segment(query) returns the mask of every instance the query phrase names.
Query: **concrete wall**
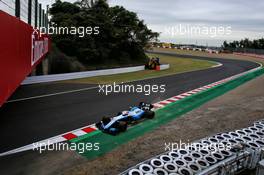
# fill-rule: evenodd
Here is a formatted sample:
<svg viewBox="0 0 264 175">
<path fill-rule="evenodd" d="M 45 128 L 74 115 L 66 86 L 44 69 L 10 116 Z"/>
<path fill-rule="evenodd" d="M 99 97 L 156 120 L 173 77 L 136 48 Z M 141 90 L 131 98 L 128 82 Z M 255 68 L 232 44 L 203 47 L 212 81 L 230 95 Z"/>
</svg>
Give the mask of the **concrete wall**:
<svg viewBox="0 0 264 175">
<path fill-rule="evenodd" d="M 33 76 L 29 77 L 22 82 L 22 85 L 31 84 L 43 83 L 50 82 L 66 80 L 75 79 L 92 77 L 106 75 L 111 75 L 125 73 L 140 71 L 144 70 L 145 68 L 145 66 L 138 66 L 134 67 L 128 67 L 124 68 L 108 69 L 92 71 L 79 72 L 73 73 L 68 73 L 51 75 Z"/>
</svg>

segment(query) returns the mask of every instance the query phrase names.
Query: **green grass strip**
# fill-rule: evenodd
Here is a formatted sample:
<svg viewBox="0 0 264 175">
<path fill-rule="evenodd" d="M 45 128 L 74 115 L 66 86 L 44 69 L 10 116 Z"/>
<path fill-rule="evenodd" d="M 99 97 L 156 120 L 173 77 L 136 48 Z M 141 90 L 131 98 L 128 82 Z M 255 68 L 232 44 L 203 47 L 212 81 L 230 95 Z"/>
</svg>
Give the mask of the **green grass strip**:
<svg viewBox="0 0 264 175">
<path fill-rule="evenodd" d="M 134 126 L 130 128 L 124 133 L 122 133 L 116 136 L 112 136 L 98 131 L 92 134 L 88 134 L 78 138 L 71 140 L 72 143 L 80 144 L 89 143 L 99 143 L 101 148 L 97 151 L 86 151 L 80 155 L 84 156 L 90 159 L 95 158 L 104 154 L 123 144 L 140 136 L 147 132 L 149 132 L 155 129 L 160 126 L 165 124 L 178 117 L 192 110 L 213 99 L 251 80 L 263 74 L 264 74 L 264 68 L 256 71 L 242 76 L 236 79 L 202 92 L 191 96 L 177 102 L 172 103 L 161 109 L 156 111 L 156 115 L 155 119 L 151 120 L 147 120 Z"/>
</svg>

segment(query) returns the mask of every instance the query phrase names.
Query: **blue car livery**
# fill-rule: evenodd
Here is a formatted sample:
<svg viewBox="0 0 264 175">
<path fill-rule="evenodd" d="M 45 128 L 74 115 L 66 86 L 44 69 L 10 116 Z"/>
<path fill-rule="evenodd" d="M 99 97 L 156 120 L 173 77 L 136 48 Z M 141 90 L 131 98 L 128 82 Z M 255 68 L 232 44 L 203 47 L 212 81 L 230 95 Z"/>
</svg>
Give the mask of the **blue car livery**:
<svg viewBox="0 0 264 175">
<path fill-rule="evenodd" d="M 130 110 L 128 111 L 119 112 L 117 116 L 112 118 L 108 117 L 104 117 L 101 121 L 96 124 L 96 127 L 104 132 L 114 135 L 118 134 L 118 133 L 126 131 L 129 124 L 143 119 L 146 118 L 152 119 L 154 117 L 155 113 L 152 111 L 151 110 L 153 107 L 153 105 L 146 103 L 141 102 L 139 105 L 140 106 L 130 108 Z"/>
</svg>

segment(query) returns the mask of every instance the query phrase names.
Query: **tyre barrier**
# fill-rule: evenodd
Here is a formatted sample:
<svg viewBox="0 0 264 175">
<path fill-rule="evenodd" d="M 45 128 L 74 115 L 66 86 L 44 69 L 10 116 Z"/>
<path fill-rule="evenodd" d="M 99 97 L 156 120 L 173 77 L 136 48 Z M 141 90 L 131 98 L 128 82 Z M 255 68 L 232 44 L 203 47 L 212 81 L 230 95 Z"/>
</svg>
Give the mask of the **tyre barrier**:
<svg viewBox="0 0 264 175">
<path fill-rule="evenodd" d="M 226 140 L 231 139 L 232 139 L 232 136 L 227 133 L 224 133 L 220 135 L 226 139 Z"/>
<path fill-rule="evenodd" d="M 178 151 L 178 152 L 181 156 L 182 157 L 189 154 L 189 150 L 181 149 L 179 150 Z"/>
<path fill-rule="evenodd" d="M 192 157 L 197 160 L 197 159 L 201 159 L 202 158 L 202 154 L 198 152 L 193 152 L 190 154 L 191 156 Z"/>
<path fill-rule="evenodd" d="M 263 147 L 264 147 L 264 141 L 262 140 L 255 140 L 255 143 L 260 146 Z"/>
<path fill-rule="evenodd" d="M 221 161 L 225 159 L 225 156 L 220 153 L 214 152 L 216 153 L 212 153 L 212 157 L 214 157 L 217 161 Z"/>
<path fill-rule="evenodd" d="M 264 133 L 259 131 L 258 130 L 255 134 L 261 137 L 262 139 L 264 137 Z"/>
<path fill-rule="evenodd" d="M 217 163 L 217 159 L 210 155 L 205 156 L 204 159 L 211 165 L 215 165 L 213 164 Z"/>
<path fill-rule="evenodd" d="M 147 174 L 148 173 L 152 173 L 154 169 L 153 168 L 153 167 L 148 164 L 143 164 L 139 166 L 139 170 L 144 173 Z"/>
<path fill-rule="evenodd" d="M 172 151 L 168 153 L 169 156 L 174 159 L 180 158 L 181 155 L 177 152 L 173 151 Z"/>
<path fill-rule="evenodd" d="M 133 169 L 129 171 L 128 174 L 129 175 L 144 175 L 140 170 L 136 169 Z"/>
<path fill-rule="evenodd" d="M 230 132 L 220 133 L 194 142 L 192 146 L 188 146 L 184 148 L 178 149 L 161 154 L 143 162 L 121 173 L 121 175 L 197 175 L 205 175 L 236 174 L 236 173 L 246 169 L 254 169 L 260 160 L 264 158 L 264 150 L 262 151 L 264 147 L 264 119 L 256 122 L 250 127 L 240 129 Z M 203 148 L 206 144 L 207 148 Z"/>
<path fill-rule="evenodd" d="M 173 163 L 167 163 L 164 165 L 164 169 L 169 173 L 176 173 L 178 171 L 178 167 Z"/>
<path fill-rule="evenodd" d="M 162 155 L 161 157 L 160 155 L 160 160 L 164 162 L 165 163 L 172 162 L 173 160 L 173 158 L 167 155 Z"/>
<path fill-rule="evenodd" d="M 234 145 L 239 144 L 239 142 L 234 139 L 228 139 L 227 142 L 233 146 Z"/>
<path fill-rule="evenodd" d="M 193 175 L 194 174 L 190 169 L 183 167 L 179 168 L 178 174 L 179 173 L 181 175 Z"/>
<path fill-rule="evenodd" d="M 242 130 L 248 134 L 252 134 L 253 132 L 253 131 L 247 128 L 246 128 Z"/>
<path fill-rule="evenodd" d="M 227 150 L 220 150 L 220 153 L 226 158 L 230 157 L 234 154 L 233 153 Z"/>
<path fill-rule="evenodd" d="M 190 146 L 186 147 L 186 150 L 190 151 L 188 152 L 196 151 L 196 148 L 193 146 Z"/>
<path fill-rule="evenodd" d="M 238 137 L 238 138 L 233 139 L 239 143 L 247 142 L 245 140 Z"/>
<path fill-rule="evenodd" d="M 168 172 L 165 170 L 161 168 L 156 168 L 154 171 L 154 175 L 168 175 Z"/>
<path fill-rule="evenodd" d="M 220 135 L 216 135 L 215 138 L 220 141 L 224 141 L 226 139 L 224 137 Z"/>
<path fill-rule="evenodd" d="M 235 132 L 229 132 L 229 136 L 230 134 L 234 140 L 234 138 L 239 138 L 241 135 Z"/>
<path fill-rule="evenodd" d="M 202 169 L 200 165 L 195 163 L 191 163 L 189 164 L 188 165 L 188 169 L 190 170 L 195 174 L 201 171 Z"/>
<path fill-rule="evenodd" d="M 253 126 L 251 127 L 248 128 L 248 129 L 254 132 L 258 131 L 259 129 L 257 127 Z"/>
<path fill-rule="evenodd" d="M 194 158 L 193 158 L 190 156 L 188 155 L 186 155 L 182 157 L 182 161 L 183 159 L 187 164 L 192 163 L 194 162 Z"/>
<path fill-rule="evenodd" d="M 164 162 L 163 162 L 159 159 L 153 159 L 150 161 L 150 165 L 154 167 L 155 168 L 160 168 L 164 166 Z"/>
<path fill-rule="evenodd" d="M 203 156 L 209 155 L 211 153 L 209 151 L 205 149 L 201 149 L 200 152 Z"/>
<path fill-rule="evenodd" d="M 202 170 L 208 168 L 210 165 L 208 162 L 203 159 L 198 159 L 197 161 L 196 159 L 196 163 L 200 166 Z"/>
<path fill-rule="evenodd" d="M 187 163 L 184 161 L 180 159 L 178 159 L 174 161 L 174 164 L 179 167 L 183 167 L 187 166 Z"/>
<path fill-rule="evenodd" d="M 240 136 L 245 135 L 247 135 L 247 133 L 241 130 L 236 130 L 235 132 L 239 134 Z"/>
</svg>

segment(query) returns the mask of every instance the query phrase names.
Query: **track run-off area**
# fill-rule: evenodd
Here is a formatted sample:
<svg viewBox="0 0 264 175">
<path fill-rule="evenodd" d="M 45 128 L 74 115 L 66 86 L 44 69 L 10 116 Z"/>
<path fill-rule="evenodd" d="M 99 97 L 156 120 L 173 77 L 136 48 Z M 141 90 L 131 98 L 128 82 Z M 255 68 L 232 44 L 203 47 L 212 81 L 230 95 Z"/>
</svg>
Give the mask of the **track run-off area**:
<svg viewBox="0 0 264 175">
<path fill-rule="evenodd" d="M 130 106 L 136 105 L 141 101 L 156 103 L 175 96 L 230 77 L 250 70 L 261 66 L 257 63 L 248 61 L 242 61 L 227 59 L 180 55 L 166 52 L 160 53 L 161 54 L 205 60 L 214 61 L 222 64 L 222 66 L 208 69 L 178 74 L 162 77 L 143 80 L 132 82 L 132 84 L 147 84 L 166 85 L 166 92 L 161 94 L 151 94 L 148 96 L 136 93 L 122 94 L 110 94 L 106 96 L 98 93 L 98 88 L 94 88 L 94 85 L 80 84 L 58 83 L 51 85 L 24 86 L 19 89 L 17 93 L 21 91 L 25 92 L 21 95 L 25 98 L 33 95 L 38 97 L 38 89 L 33 89 L 37 87 L 46 86 L 47 91 L 57 89 L 58 91 L 54 95 L 41 98 L 33 98 L 21 101 L 18 101 L 14 98 L 12 103 L 7 103 L 0 110 L 0 119 L 1 123 L 0 132 L 2 141 L 0 147 L 0 153 L 14 149 L 36 142 L 92 124 L 99 121 L 104 116 L 113 116 L 118 112 L 126 109 Z M 65 90 L 66 88 L 73 93 L 60 93 L 59 90 Z M 84 90 L 71 90 L 77 87 Z"/>
</svg>

